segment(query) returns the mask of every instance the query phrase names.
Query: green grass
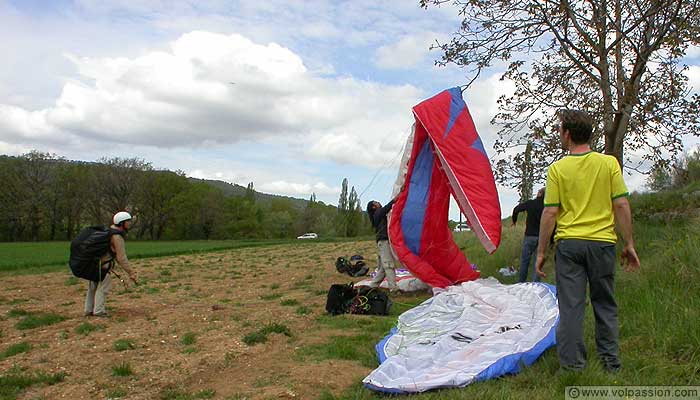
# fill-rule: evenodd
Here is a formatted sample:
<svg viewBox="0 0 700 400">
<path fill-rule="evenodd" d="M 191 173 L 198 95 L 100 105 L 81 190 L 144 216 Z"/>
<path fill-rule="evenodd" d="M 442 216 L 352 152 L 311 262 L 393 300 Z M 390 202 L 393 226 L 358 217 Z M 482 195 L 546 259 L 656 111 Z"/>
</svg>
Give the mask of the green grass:
<svg viewBox="0 0 700 400">
<path fill-rule="evenodd" d="M 40 312 L 38 313 L 29 313 L 23 316 L 15 325 L 16 328 L 20 330 L 34 329 L 40 327 L 51 325 L 62 321 L 67 318 L 57 314 L 51 313 L 46 313 Z"/>
<path fill-rule="evenodd" d="M 53 385 L 62 382 L 65 378 L 65 373 L 61 372 L 53 374 L 47 374 L 43 372 L 38 372 L 32 373 L 17 367 L 13 368 L 0 374 L 0 399 L 5 400 L 14 400 L 26 389 L 33 386 L 42 384 L 49 385 Z"/>
<path fill-rule="evenodd" d="M 267 301 L 277 299 L 282 297 L 282 294 L 280 293 L 272 293 L 274 294 L 262 295 L 258 297 L 262 300 L 263 300 Z"/>
<path fill-rule="evenodd" d="M 101 330 L 105 329 L 103 325 L 95 324 L 87 323 L 89 322 L 85 322 L 75 328 L 75 333 L 80 334 L 85 336 L 94 331 Z"/>
<path fill-rule="evenodd" d="M 295 299 L 285 299 L 281 301 L 280 304 L 284 306 L 295 306 L 299 304 L 299 301 Z"/>
<path fill-rule="evenodd" d="M 213 389 L 204 389 L 194 393 L 191 393 L 183 390 L 170 388 L 161 392 L 159 399 L 162 400 L 189 400 L 210 399 L 215 397 L 216 393 Z"/>
<path fill-rule="evenodd" d="M 0 271 L 10 271 L 14 274 L 41 273 L 67 269 L 66 263 L 69 257 L 70 242 L 6 242 L 0 243 L 0 254 L 4 254 L 0 259 Z M 258 247 L 289 243 L 297 243 L 290 240 L 214 240 L 208 241 L 203 240 L 199 241 L 127 241 L 127 252 L 130 260 L 188 254 L 194 254 L 241 248 Z"/>
<path fill-rule="evenodd" d="M 135 345 L 131 339 L 119 339 L 115 341 L 113 345 L 113 349 L 118 352 L 135 349 Z"/>
<path fill-rule="evenodd" d="M 4 351 L 0 352 L 0 360 L 22 353 L 30 351 L 32 347 L 30 343 L 26 342 L 22 342 L 11 345 L 7 348 Z"/>
<path fill-rule="evenodd" d="M 127 362 L 124 361 L 120 363 L 111 367 L 112 375 L 118 377 L 124 377 L 133 375 L 133 371 L 131 365 Z"/>
<path fill-rule="evenodd" d="M 111 399 L 121 398 L 126 397 L 127 393 L 124 389 L 109 389 L 111 390 L 107 390 L 105 394 L 106 398 Z"/>
<path fill-rule="evenodd" d="M 555 348 L 550 348 L 534 365 L 524 368 L 520 374 L 472 384 L 464 388 L 439 390 L 410 396 L 417 400 L 484 399 L 546 399 L 563 398 L 566 386 L 583 385 L 700 385 L 700 295 L 700 221 L 694 219 L 666 224 L 657 222 L 635 221 L 634 227 L 636 247 L 642 263 L 641 271 L 628 273 L 618 269 L 616 277 L 616 299 L 619 307 L 622 371 L 615 375 L 605 374 L 595 357 L 594 318 L 590 305 L 586 307 L 585 324 L 585 341 L 589 356 L 589 366 L 580 374 L 558 374 L 559 365 Z M 316 318 L 317 323 L 346 334 L 331 337 L 327 343 L 302 347 L 296 353 L 303 360 L 341 359 L 354 361 L 371 368 L 377 365 L 372 348 L 393 325 L 391 318 L 356 318 L 344 315 L 333 317 L 325 315 Z M 497 270 L 506 265 L 518 266 L 523 227 L 504 227 L 502 242 L 497 252 L 490 256 L 485 253 L 473 236 L 467 233 L 457 234 L 457 242 L 465 251 L 470 261 L 477 264 L 484 277 L 494 276 L 502 282 L 509 283 L 516 281 L 517 277 L 503 278 Z M 347 390 L 326 388 L 320 398 L 339 400 L 363 400 L 385 398 L 363 387 L 360 378 Z M 550 253 L 544 270 L 548 273 L 547 282 L 554 283 L 553 257 Z M 396 316 L 408 306 L 395 303 L 390 317 Z M 407 301 L 402 298 L 398 302 L 410 305 L 414 300 Z"/>
<path fill-rule="evenodd" d="M 273 324 L 269 324 L 259 330 L 246 335 L 242 341 L 248 345 L 252 345 L 266 342 L 268 339 L 268 335 L 272 333 L 284 334 L 286 336 L 291 337 L 291 333 L 288 327 L 284 325 L 275 323 Z"/>
<path fill-rule="evenodd" d="M 193 344 L 196 343 L 196 334 L 192 332 L 186 332 L 182 337 L 180 341 L 182 345 L 189 346 Z"/>
</svg>

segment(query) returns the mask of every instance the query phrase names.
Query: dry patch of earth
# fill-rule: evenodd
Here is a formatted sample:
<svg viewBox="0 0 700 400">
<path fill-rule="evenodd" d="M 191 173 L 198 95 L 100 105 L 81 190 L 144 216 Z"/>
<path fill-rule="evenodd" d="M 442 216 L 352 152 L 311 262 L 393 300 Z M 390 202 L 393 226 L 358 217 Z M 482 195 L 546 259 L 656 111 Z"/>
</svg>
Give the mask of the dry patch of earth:
<svg viewBox="0 0 700 400">
<path fill-rule="evenodd" d="M 324 311 L 327 289 L 331 284 L 349 282 L 353 278 L 336 273 L 334 265 L 336 257 L 362 253 L 370 266 L 376 265 L 376 247 L 373 241 L 351 243 L 307 243 L 225 251 L 203 254 L 140 260 L 132 262 L 143 281 L 140 286 L 128 288 L 114 278 L 108 302 L 111 318 L 84 317 L 82 310 L 87 281 L 70 278 L 68 267 L 64 272 L 2 278 L 0 301 L 0 351 L 14 344 L 30 343 L 30 350 L 0 359 L 0 374 L 24 368 L 27 372 L 65 373 L 65 380 L 54 385 L 35 385 L 21 392 L 18 399 L 89 399 L 115 397 L 134 399 L 203 398 L 240 399 L 316 398 L 325 391 L 337 394 L 361 380 L 372 368 L 355 360 L 317 360 L 298 356 L 299 348 L 328 341 L 331 337 L 346 334 L 343 330 L 318 322 Z M 66 319 L 56 323 L 29 329 L 17 329 L 23 313 L 54 313 Z M 268 333 L 266 342 L 248 345 L 243 337 L 275 324 L 288 329 L 288 333 Z M 121 376 L 114 370 L 120 366 L 129 369 Z"/>
</svg>

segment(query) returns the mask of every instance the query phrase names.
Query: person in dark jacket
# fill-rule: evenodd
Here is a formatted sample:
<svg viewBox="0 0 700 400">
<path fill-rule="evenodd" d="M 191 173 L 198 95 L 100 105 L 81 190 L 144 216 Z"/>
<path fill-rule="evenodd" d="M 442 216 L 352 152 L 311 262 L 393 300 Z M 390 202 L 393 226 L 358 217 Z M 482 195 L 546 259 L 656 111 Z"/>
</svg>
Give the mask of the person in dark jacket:
<svg viewBox="0 0 700 400">
<path fill-rule="evenodd" d="M 394 259 L 388 239 L 388 227 L 387 216 L 395 201 L 391 200 L 387 205 L 383 206 L 377 201 L 370 201 L 367 205 L 367 212 L 370 220 L 375 231 L 379 257 L 379 263 L 377 275 L 371 280 L 370 287 L 378 287 L 386 276 L 388 287 L 390 292 L 394 292 L 398 291 L 396 279 Z"/>
<path fill-rule="evenodd" d="M 545 189 L 543 188 L 539 190 L 536 198 L 517 205 L 513 210 L 512 219 L 512 226 L 516 226 L 518 214 L 523 211 L 527 212 L 526 226 L 525 235 L 523 241 L 520 262 L 519 282 L 527 282 L 529 265 L 533 255 L 537 250 L 541 217 L 544 207 L 543 201 L 544 197 Z M 532 278 L 533 282 L 540 282 L 540 277 L 533 267 L 532 274 Z"/>
</svg>

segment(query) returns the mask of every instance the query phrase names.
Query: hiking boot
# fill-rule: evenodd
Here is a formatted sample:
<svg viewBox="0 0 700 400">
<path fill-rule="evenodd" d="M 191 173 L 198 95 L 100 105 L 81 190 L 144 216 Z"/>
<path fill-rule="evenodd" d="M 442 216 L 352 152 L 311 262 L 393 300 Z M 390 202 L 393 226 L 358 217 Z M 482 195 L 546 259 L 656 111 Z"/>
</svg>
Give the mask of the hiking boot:
<svg viewBox="0 0 700 400">
<path fill-rule="evenodd" d="M 93 316 L 98 317 L 104 318 L 108 318 L 111 316 L 106 312 L 102 312 L 100 313 L 96 313 L 92 314 Z"/>
<path fill-rule="evenodd" d="M 93 313 L 91 312 L 85 312 L 84 315 L 84 317 L 89 317 L 93 316 Z"/>
</svg>

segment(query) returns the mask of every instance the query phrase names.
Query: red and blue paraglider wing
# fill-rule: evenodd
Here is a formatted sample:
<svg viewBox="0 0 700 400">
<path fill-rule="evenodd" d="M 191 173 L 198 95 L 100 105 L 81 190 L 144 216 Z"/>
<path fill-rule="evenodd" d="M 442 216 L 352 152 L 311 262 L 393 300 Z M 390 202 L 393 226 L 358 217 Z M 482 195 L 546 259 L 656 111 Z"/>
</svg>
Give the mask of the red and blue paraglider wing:
<svg viewBox="0 0 700 400">
<path fill-rule="evenodd" d="M 479 278 L 479 272 L 474 270 L 464 254 L 455 243 L 448 225 L 448 218 L 450 194 L 454 197 L 472 229 L 488 253 L 494 252 L 500 243 L 501 229 L 501 214 L 498 195 L 490 163 L 459 88 L 451 88 L 413 107 L 415 118 L 415 129 L 406 146 L 410 151 L 405 176 L 401 173 L 398 179 L 404 182 L 393 207 L 389 223 L 389 237 L 398 259 L 416 276 L 433 287 L 444 287 Z"/>
</svg>

